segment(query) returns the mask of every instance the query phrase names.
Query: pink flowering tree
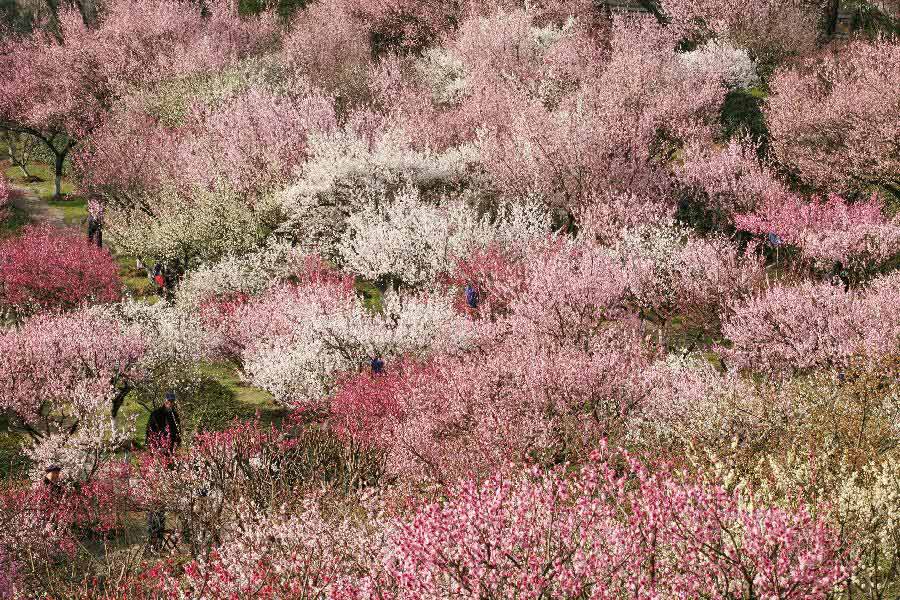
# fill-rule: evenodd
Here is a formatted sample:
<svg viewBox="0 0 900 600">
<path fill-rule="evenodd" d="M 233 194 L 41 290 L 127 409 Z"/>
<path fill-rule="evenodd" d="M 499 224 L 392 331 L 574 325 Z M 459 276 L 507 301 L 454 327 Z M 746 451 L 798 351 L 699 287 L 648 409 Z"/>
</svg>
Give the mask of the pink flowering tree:
<svg viewBox="0 0 900 600">
<path fill-rule="evenodd" d="M 635 589 L 663 596 L 685 596 L 825 598 L 850 574 L 851 568 L 838 537 L 822 518 L 812 517 L 805 506 L 795 510 L 748 506 L 745 499 L 718 486 L 698 484 L 672 475 L 651 473 L 642 463 L 626 457 L 624 470 L 599 453 L 574 477 L 565 477 L 558 472 L 499 475 L 480 485 L 469 481 L 454 489 L 446 501 L 423 507 L 409 521 L 400 523 L 390 532 L 387 570 L 401 598 L 444 597 L 476 589 L 499 596 L 516 595 L 531 598 L 565 598 L 589 593 L 597 597 L 616 597 Z"/>
<path fill-rule="evenodd" d="M 605 434 L 621 437 L 638 411 L 647 390 L 641 370 L 647 366 L 648 353 L 635 338 L 614 330 L 595 341 L 593 354 L 569 348 L 553 349 L 512 341 L 459 357 L 443 354 L 424 364 L 397 365 L 402 371 L 369 381 L 370 374 L 362 374 L 341 386 L 330 402 L 335 426 L 354 440 L 385 452 L 388 473 L 407 483 L 424 482 L 446 486 L 469 475 L 482 478 L 509 462 L 546 462 L 583 457 L 585 448 Z"/>
<path fill-rule="evenodd" d="M 675 52 L 675 40 L 668 30 L 646 20 L 636 21 L 616 20 L 611 37 L 611 48 L 608 59 L 588 62 L 595 65 L 590 76 L 583 78 L 577 88 L 549 106 L 522 93 L 506 95 L 510 100 L 502 119 L 488 123 L 478 142 L 487 172 L 502 191 L 512 195 L 537 193 L 549 203 L 580 212 L 600 193 L 659 195 L 669 193 L 669 181 L 662 167 L 681 144 L 709 137 L 726 91 L 721 79 L 685 67 Z"/>
<path fill-rule="evenodd" d="M 822 4 L 805 0 L 752 0 L 745 2 L 730 0 L 662 0 L 661 7 L 672 27 L 685 35 L 701 39 L 709 36 L 725 38 L 735 44 L 751 51 L 756 58 L 769 63 L 777 62 L 796 55 L 803 55 L 815 49 L 818 35 L 817 29 L 822 12 Z"/>
<path fill-rule="evenodd" d="M 875 358 L 896 352 L 900 329 L 900 313 L 896 299 L 899 276 L 895 273 L 873 280 L 868 287 L 845 292 L 842 286 L 824 283 L 803 282 L 796 286 L 781 285 L 773 287 L 761 294 L 729 306 L 723 317 L 722 334 L 732 345 L 723 351 L 728 366 L 770 374 L 788 374 L 818 368 L 838 368 L 847 365 L 853 356 L 858 355 Z"/>
<path fill-rule="evenodd" d="M 29 134 L 42 141 L 55 156 L 56 192 L 59 196 L 65 160 L 70 150 L 103 123 L 109 113 L 132 89 L 155 84 L 166 79 L 217 69 L 267 48 L 272 42 L 275 29 L 270 18 L 243 20 L 228 2 L 214 2 L 206 7 L 206 17 L 197 6 L 164 0 L 149 3 L 121 0 L 104 4 L 102 17 L 89 27 L 75 9 L 64 7 L 58 13 L 59 30 L 57 35 L 37 31 L 28 36 L 4 41 L 0 95 L 0 125 L 10 131 Z"/>
<path fill-rule="evenodd" d="M 305 499 L 294 509 L 264 513 L 245 506 L 226 530 L 227 540 L 207 557 L 188 565 L 182 578 L 169 574 L 168 583 L 190 597 L 212 594 L 243 595 L 262 588 L 276 597 L 303 598 L 312 586 L 336 598 L 381 597 L 404 598 L 440 598 L 478 594 L 527 598 L 618 597 L 639 590 L 658 596 L 772 597 L 825 600 L 852 572 L 853 564 L 843 549 L 838 535 L 822 517 L 811 515 L 806 505 L 791 509 L 752 504 L 749 497 L 685 477 L 654 470 L 632 458 L 599 451 L 577 472 L 566 474 L 564 470 L 505 470 L 480 483 L 470 479 L 452 487 L 441 501 L 422 504 L 402 513 L 389 509 L 379 517 L 370 512 L 368 526 L 326 511 L 315 497 Z"/>
<path fill-rule="evenodd" d="M 75 162 L 82 184 L 105 201 L 106 209 L 105 230 L 121 250 L 146 259 L 161 261 L 182 270 L 232 254 L 243 254 L 260 246 L 267 235 L 281 223 L 282 215 L 275 193 L 292 177 L 295 170 L 307 160 L 309 136 L 325 134 L 335 128 L 335 115 L 331 100 L 298 81 L 292 90 L 277 92 L 239 77 L 238 91 L 218 91 L 210 98 L 192 89 L 184 98 L 173 92 L 175 110 L 159 99 L 142 97 L 136 106 L 117 113 L 89 139 Z M 154 101 L 162 104 L 163 108 L 153 107 Z"/>
<path fill-rule="evenodd" d="M 771 145 L 778 160 L 822 193 L 841 193 L 862 192 L 880 187 L 900 198 L 900 169 L 896 149 L 900 128 L 900 103 L 897 99 L 895 74 L 900 67 L 900 42 L 888 38 L 872 42 L 855 41 L 838 53 L 827 54 L 807 64 L 778 72 L 772 82 L 773 95 L 769 98 L 766 116 L 771 133 Z"/>
<path fill-rule="evenodd" d="M 852 203 L 834 195 L 825 199 L 815 198 L 807 202 L 796 196 L 791 196 L 766 201 L 755 211 L 749 214 L 735 214 L 734 219 L 737 228 L 764 237 L 774 232 L 785 244 L 796 247 L 802 254 L 803 261 L 820 272 L 829 272 L 837 262 L 858 277 L 871 274 L 900 253 L 900 218 L 886 218 L 884 204 L 876 194 L 866 200 Z"/>
<path fill-rule="evenodd" d="M 752 249 L 741 251 L 729 240 L 723 236 L 697 237 L 687 230 L 677 226 L 645 226 L 624 233 L 616 243 L 613 252 L 626 276 L 625 288 L 629 303 L 642 319 L 656 326 L 660 345 L 666 343 L 670 324 L 675 317 L 680 317 L 682 324 L 699 328 L 699 332 L 717 329 L 718 314 L 728 303 L 748 296 L 762 285 L 764 278 L 763 265 Z"/>
<path fill-rule="evenodd" d="M 787 188 L 775 175 L 771 167 L 761 163 L 757 157 L 759 147 L 750 140 L 731 140 L 724 148 L 717 148 L 711 145 L 692 144 L 683 151 L 683 162 L 675 168 L 675 177 L 682 186 L 689 202 L 696 202 L 710 218 L 711 224 L 719 228 L 731 226 L 734 213 L 742 213 L 752 211 L 759 205 L 767 203 L 775 204 L 789 200 L 792 196 Z"/>
<path fill-rule="evenodd" d="M 551 20 L 564 21 L 570 16 L 589 17 L 592 9 L 591 3 L 583 0 L 543 0 L 532 3 L 526 3 L 519 0 L 506 0 L 496 3 L 479 0 L 452 1 L 446 0 L 431 0 L 423 3 L 410 0 L 368 0 L 353 4 L 360 18 L 369 26 L 375 51 L 399 50 L 416 51 L 425 48 L 445 34 L 453 32 L 468 18 L 495 11 L 509 12 L 527 6 L 543 21 Z"/>
<path fill-rule="evenodd" d="M 147 344 L 139 329 L 120 321 L 109 307 L 84 309 L 60 315 L 39 315 L 0 335 L 0 388 L 3 400 L 0 408 L 7 412 L 12 427 L 27 434 L 32 442 L 28 453 L 35 462 L 32 476 L 39 478 L 48 464 L 60 464 L 71 481 L 93 476 L 115 448 L 128 439 L 131 424 L 116 422 L 115 417 L 128 392 L 143 375 L 144 367 L 142 360 Z"/>
<path fill-rule="evenodd" d="M 335 99 L 336 108 L 341 111 L 362 103 L 369 99 L 368 79 L 371 60 L 371 52 L 365 23 L 355 17 L 352 4 L 342 0 L 325 0 L 311 5 L 295 17 L 292 29 L 282 41 L 279 59 L 297 76 L 308 78 L 313 84 Z"/>
<path fill-rule="evenodd" d="M 73 231 L 61 230 L 46 226 L 28 227 L 21 236 L 7 240 L 0 245 L 0 305 L 19 317 L 42 311 L 75 308 L 83 304 L 115 302 L 121 297 L 122 284 L 118 274 L 118 266 L 107 250 L 98 248 Z"/>
</svg>

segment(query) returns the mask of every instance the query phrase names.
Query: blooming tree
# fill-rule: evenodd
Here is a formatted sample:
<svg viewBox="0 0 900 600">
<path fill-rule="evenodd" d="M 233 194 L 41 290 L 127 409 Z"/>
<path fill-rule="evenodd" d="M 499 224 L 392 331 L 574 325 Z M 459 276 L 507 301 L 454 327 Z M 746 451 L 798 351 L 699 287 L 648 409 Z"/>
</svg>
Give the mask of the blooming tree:
<svg viewBox="0 0 900 600">
<path fill-rule="evenodd" d="M 0 121 L 7 130 L 29 134 L 41 140 L 55 156 L 57 196 L 61 193 L 61 178 L 66 157 L 71 149 L 101 124 L 110 110 L 133 88 L 152 85 L 164 79 L 215 69 L 260 51 L 273 42 L 274 24 L 268 17 L 244 21 L 228 2 L 215 2 L 206 7 L 207 15 L 203 16 L 199 7 L 165 0 L 148 3 L 122 0 L 104 4 L 102 18 L 89 27 L 75 9 L 65 7 L 59 10 L 59 35 L 37 31 L 23 38 L 5 40 L 0 93 Z"/>
<path fill-rule="evenodd" d="M 328 0 L 310 5 L 296 17 L 293 28 L 283 40 L 280 58 L 294 74 L 307 78 L 316 86 L 335 98 L 339 109 L 363 102 L 368 98 L 368 70 L 371 60 L 371 54 L 364 23 L 353 15 L 353 7 L 344 0 Z"/>
<path fill-rule="evenodd" d="M 476 589 L 499 595 L 559 598 L 590 593 L 595 597 L 614 597 L 637 588 L 653 594 L 736 597 L 754 595 L 790 598 L 825 598 L 846 576 L 849 569 L 836 535 L 823 520 L 812 517 L 804 506 L 795 511 L 747 506 L 744 499 L 719 487 L 681 481 L 670 475 L 652 474 L 640 463 L 630 458 L 622 475 L 610 463 L 595 455 L 595 459 L 571 479 L 556 474 L 498 475 L 481 485 L 468 482 L 457 488 L 447 501 L 423 507 L 409 522 L 398 524 L 389 543 L 400 551 L 386 567 L 400 588 L 399 597 L 445 597 Z M 628 476 L 635 478 L 635 485 L 625 485 Z"/>
<path fill-rule="evenodd" d="M 773 94 L 768 103 L 766 115 L 772 137 L 772 147 L 779 160 L 823 193 L 857 192 L 880 186 L 900 196 L 899 169 L 896 151 L 900 106 L 897 99 L 895 74 L 900 66 L 900 43 L 885 39 L 871 42 L 856 41 L 838 54 L 826 55 L 809 64 L 779 71 L 772 82 Z"/>
<path fill-rule="evenodd" d="M 785 185 L 774 174 L 772 169 L 757 159 L 758 146 L 750 140 L 732 140 L 723 148 L 716 148 L 710 145 L 694 144 L 685 148 L 683 162 L 675 169 L 675 176 L 686 189 L 688 195 L 697 198 L 702 206 L 712 215 L 715 224 L 722 226 L 730 224 L 734 213 L 748 212 L 765 203 L 776 204 L 790 200 L 791 194 Z"/>
<path fill-rule="evenodd" d="M 793 56 L 814 50 L 817 39 L 817 27 L 822 7 L 821 3 L 798 0 L 752 0 L 748 2 L 739 2 L 732 0 L 662 0 L 661 7 L 674 28 L 683 34 L 702 38 L 712 36 L 723 38 L 752 52 L 755 58 L 771 63 Z"/>
<path fill-rule="evenodd" d="M 723 352 L 733 367 L 773 374 L 789 373 L 820 367 L 842 367 L 856 354 L 873 358 L 895 353 L 900 332 L 900 314 L 896 301 L 898 275 L 894 273 L 874 280 L 867 288 L 845 292 L 842 286 L 825 283 L 804 282 L 796 286 L 775 286 L 761 294 L 729 306 L 723 320 L 722 334 L 734 345 Z"/>
<path fill-rule="evenodd" d="M 708 73 L 687 68 L 675 51 L 675 40 L 667 30 L 647 20 L 618 20 L 614 25 L 609 59 L 601 62 L 602 68 L 551 110 L 537 101 L 518 99 L 506 119 L 495 124 L 488 122 L 479 144 L 485 167 L 496 185 L 505 192 L 513 195 L 534 192 L 546 198 L 548 202 L 579 211 L 600 192 L 623 194 L 666 194 L 670 183 L 660 165 L 671 158 L 674 146 L 709 136 L 726 91 L 721 78 L 711 78 Z"/>
<path fill-rule="evenodd" d="M 372 281 L 389 277 L 414 286 L 426 285 L 435 280 L 436 274 L 449 272 L 455 260 L 478 248 L 485 248 L 492 244 L 521 243 L 550 234 L 550 217 L 541 207 L 516 204 L 505 204 L 498 207 L 496 217 L 492 220 L 490 212 L 482 217 L 462 199 L 433 204 L 423 200 L 415 188 L 404 188 L 390 199 L 383 194 L 362 207 L 347 219 L 347 228 L 336 250 L 344 267 Z"/>
<path fill-rule="evenodd" d="M 359 119 L 330 135 L 316 136 L 310 140 L 309 159 L 300 171 L 300 177 L 282 195 L 282 205 L 289 219 L 282 229 L 289 232 L 300 244 L 330 258 L 335 255 L 335 247 L 347 226 L 347 218 L 384 193 L 393 194 L 396 190 L 411 186 L 427 189 L 453 191 L 472 179 L 468 168 L 475 162 L 472 149 L 464 147 L 452 149 L 442 153 L 413 150 L 407 137 L 402 131 L 386 128 L 382 123 Z"/>
<path fill-rule="evenodd" d="M 726 41 L 718 40 L 710 40 L 703 45 L 681 55 L 682 61 L 690 68 L 709 72 L 711 77 L 717 77 L 724 76 L 724 82 L 730 88 L 749 88 L 759 83 L 759 78 L 756 65 L 745 49 L 735 47 Z"/>
<path fill-rule="evenodd" d="M 122 286 L 118 273 L 118 266 L 107 250 L 98 248 L 73 231 L 61 230 L 46 226 L 28 227 L 20 237 L 10 239 L 0 244 L 0 305 L 17 315 L 24 316 L 40 311 L 75 308 L 85 303 L 114 302 L 120 298 Z"/>
<path fill-rule="evenodd" d="M 886 218 L 884 203 L 875 195 L 864 201 L 850 203 L 839 197 L 833 195 L 826 199 L 813 198 L 809 203 L 795 196 L 765 202 L 753 213 L 733 216 L 738 229 L 764 236 L 774 233 L 785 243 L 796 247 L 801 251 L 805 260 L 818 270 L 828 272 L 837 262 L 858 275 L 872 273 L 900 252 L 900 218 Z"/>
<path fill-rule="evenodd" d="M 34 477 L 43 476 L 43 467 L 56 462 L 63 464 L 72 477 L 93 475 L 111 451 L 128 437 L 128 424 L 115 424 L 114 419 L 129 390 L 143 374 L 141 362 L 147 343 L 138 330 L 116 318 L 112 308 L 94 307 L 60 315 L 39 315 L 0 335 L 0 388 L 2 392 L 2 408 L 10 413 L 12 426 L 28 434 L 33 443 L 31 457 L 36 460 Z"/>
</svg>

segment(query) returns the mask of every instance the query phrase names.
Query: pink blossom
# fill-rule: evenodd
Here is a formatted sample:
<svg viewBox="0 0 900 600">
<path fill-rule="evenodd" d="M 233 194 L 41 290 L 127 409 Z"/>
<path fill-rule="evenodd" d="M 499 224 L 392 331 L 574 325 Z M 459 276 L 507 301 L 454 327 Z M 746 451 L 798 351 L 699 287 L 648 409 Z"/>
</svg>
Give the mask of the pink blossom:
<svg viewBox="0 0 900 600">
<path fill-rule="evenodd" d="M 860 355 L 874 358 L 895 352 L 900 334 L 900 306 L 897 302 L 898 277 L 896 273 L 875 280 L 866 288 L 845 292 L 843 286 L 821 283 L 804 282 L 794 286 L 778 285 L 752 298 L 732 304 L 723 317 L 722 334 L 732 345 L 722 351 L 732 366 L 767 373 L 791 373 L 816 368 L 838 367 L 846 364 L 853 356 Z"/>
<path fill-rule="evenodd" d="M 815 49 L 817 38 L 816 24 L 820 15 L 816 10 L 820 5 L 800 0 L 662 0 L 661 5 L 672 26 L 683 34 L 698 36 L 713 35 L 729 39 L 732 43 L 749 49 L 756 58 L 768 62 L 775 62 L 797 55 L 803 55 Z"/>
<path fill-rule="evenodd" d="M 121 389 L 141 376 L 141 367 L 139 363 L 147 344 L 138 330 L 119 321 L 109 311 L 100 309 L 83 309 L 68 314 L 56 315 L 46 314 L 32 317 L 16 328 L 4 331 L 0 335 L 0 400 L 5 409 L 12 411 L 24 421 L 38 427 L 42 409 L 64 409 L 75 390 L 80 388 L 105 398 L 112 389 Z"/>
<path fill-rule="evenodd" d="M 122 286 L 118 273 L 118 266 L 107 250 L 98 248 L 75 232 L 44 226 L 26 228 L 23 234 L 0 244 L 0 304 L 20 315 L 26 315 L 41 311 L 74 308 L 83 304 L 113 302 L 120 298 Z"/>
<path fill-rule="evenodd" d="M 870 191 L 872 187 L 883 186 L 897 195 L 900 161 L 896 152 L 896 141 L 900 135 L 900 105 L 897 101 L 898 85 L 896 74 L 900 67 L 900 43 L 890 38 L 873 41 L 854 41 L 838 52 L 812 58 L 802 65 L 777 72 L 772 83 L 773 94 L 769 100 L 766 115 L 772 137 L 772 147 L 780 162 L 797 171 L 802 178 L 822 193 L 845 193 Z"/>
<path fill-rule="evenodd" d="M 850 203 L 834 194 L 825 199 L 813 198 L 809 203 L 794 195 L 766 201 L 753 213 L 734 215 L 735 224 L 739 229 L 763 236 L 775 233 L 786 243 L 796 247 L 802 252 L 804 259 L 819 270 L 828 271 L 837 262 L 857 273 L 872 272 L 900 252 L 900 218 L 888 219 L 884 214 L 884 203 L 875 195 L 864 201 Z"/>
</svg>

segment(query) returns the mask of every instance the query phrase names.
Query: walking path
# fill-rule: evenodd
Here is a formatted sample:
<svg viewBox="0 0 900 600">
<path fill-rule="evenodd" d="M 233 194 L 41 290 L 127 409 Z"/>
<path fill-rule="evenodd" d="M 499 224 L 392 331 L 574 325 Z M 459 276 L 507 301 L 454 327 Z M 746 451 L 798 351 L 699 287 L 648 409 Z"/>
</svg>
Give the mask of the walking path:
<svg viewBox="0 0 900 600">
<path fill-rule="evenodd" d="M 30 221 L 37 223 L 45 223 L 55 227 L 64 227 L 65 225 L 62 212 L 49 206 L 44 202 L 40 198 L 33 190 L 19 185 L 10 183 L 9 185 L 10 195 L 10 204 L 22 211 L 27 215 Z"/>
</svg>

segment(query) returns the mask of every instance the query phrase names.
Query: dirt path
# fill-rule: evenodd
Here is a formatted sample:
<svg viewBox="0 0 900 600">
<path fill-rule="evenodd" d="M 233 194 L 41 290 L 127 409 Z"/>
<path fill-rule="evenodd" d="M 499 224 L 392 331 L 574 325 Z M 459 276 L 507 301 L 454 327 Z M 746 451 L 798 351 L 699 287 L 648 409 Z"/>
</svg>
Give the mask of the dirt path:
<svg viewBox="0 0 900 600">
<path fill-rule="evenodd" d="M 32 222 L 39 223 L 45 223 L 55 227 L 64 227 L 65 223 L 61 211 L 50 207 L 44 202 L 39 197 L 33 190 L 16 184 L 10 184 L 10 204 L 24 212 Z"/>
</svg>

